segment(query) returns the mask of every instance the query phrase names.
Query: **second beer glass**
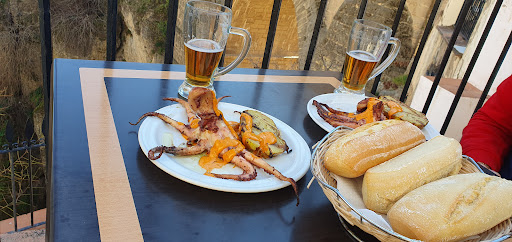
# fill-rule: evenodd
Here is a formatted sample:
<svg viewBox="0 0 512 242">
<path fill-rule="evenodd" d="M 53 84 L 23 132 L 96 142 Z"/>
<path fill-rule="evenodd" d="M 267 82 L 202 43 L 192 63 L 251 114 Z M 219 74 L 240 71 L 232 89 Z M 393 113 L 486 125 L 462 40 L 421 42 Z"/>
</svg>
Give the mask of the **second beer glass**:
<svg viewBox="0 0 512 242">
<path fill-rule="evenodd" d="M 366 83 L 384 71 L 391 63 L 397 55 L 400 47 L 400 42 L 398 39 L 391 37 L 392 31 L 389 27 L 367 20 L 357 19 L 353 24 L 349 39 L 345 60 L 342 72 L 343 78 L 341 85 L 334 91 L 341 94 L 342 92 L 363 95 Z M 392 44 L 392 48 L 388 57 L 378 66 L 377 65 L 384 53 L 388 44 Z"/>
<path fill-rule="evenodd" d="M 185 13 L 183 27 L 184 34 L 186 77 L 178 91 L 181 96 L 187 98 L 190 90 L 194 87 L 205 87 L 213 90 L 213 82 L 214 78 L 227 73 L 236 67 L 248 53 L 251 42 L 251 36 L 247 30 L 231 26 L 232 12 L 230 8 L 214 3 L 196 0 L 187 2 L 185 9 Z M 242 36 L 244 40 L 244 44 L 240 55 L 231 63 L 225 67 L 219 69 L 218 65 L 224 51 L 229 34 L 234 34 Z"/>
</svg>

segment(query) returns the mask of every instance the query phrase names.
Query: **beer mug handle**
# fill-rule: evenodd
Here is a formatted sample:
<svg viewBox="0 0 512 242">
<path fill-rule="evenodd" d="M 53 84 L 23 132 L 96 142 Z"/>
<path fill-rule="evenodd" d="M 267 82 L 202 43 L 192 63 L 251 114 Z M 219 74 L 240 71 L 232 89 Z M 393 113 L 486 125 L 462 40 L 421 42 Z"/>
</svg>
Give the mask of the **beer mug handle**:
<svg viewBox="0 0 512 242">
<path fill-rule="evenodd" d="M 215 78 L 221 75 L 223 75 L 227 73 L 236 67 L 246 56 L 249 50 L 251 43 L 251 36 L 247 30 L 240 28 L 235 27 L 231 27 L 229 33 L 242 36 L 244 40 L 244 44 L 242 50 L 240 54 L 233 62 L 226 66 L 222 68 L 219 68 L 215 75 L 214 76 Z"/>
<path fill-rule="evenodd" d="M 369 78 L 369 80 L 370 80 L 374 78 L 380 74 L 393 62 L 397 55 L 401 45 L 401 42 L 397 38 L 391 37 L 389 43 L 387 43 L 392 45 L 392 48 L 389 55 L 388 56 L 379 66 L 375 68 L 372 74 Z"/>
</svg>

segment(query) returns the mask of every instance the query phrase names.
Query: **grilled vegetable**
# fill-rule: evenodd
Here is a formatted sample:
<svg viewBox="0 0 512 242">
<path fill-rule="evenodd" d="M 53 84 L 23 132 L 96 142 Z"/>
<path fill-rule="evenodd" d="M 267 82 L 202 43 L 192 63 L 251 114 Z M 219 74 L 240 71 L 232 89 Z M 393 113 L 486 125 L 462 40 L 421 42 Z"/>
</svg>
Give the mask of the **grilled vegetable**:
<svg viewBox="0 0 512 242">
<path fill-rule="evenodd" d="M 247 138 L 243 142 L 248 150 L 249 150 L 258 156 L 265 158 L 270 158 L 285 152 L 288 152 L 289 148 L 284 140 L 281 138 L 279 130 L 273 121 L 273 120 L 268 117 L 260 112 L 253 110 L 244 110 L 240 120 L 240 124 L 242 133 L 248 132 L 252 132 L 256 136 L 260 137 L 264 137 L 266 132 L 272 133 L 276 139 L 276 143 L 266 143 L 263 138 L 259 141 L 251 138 Z M 252 121 L 252 125 L 248 130 L 247 124 L 251 123 Z M 262 148 L 261 142 L 265 142 Z M 265 147 L 268 145 L 268 148 Z"/>
<path fill-rule="evenodd" d="M 413 124 L 421 129 L 427 125 L 429 121 L 424 114 L 414 109 L 390 96 L 381 96 L 378 98 L 385 103 L 384 112 L 388 114 L 388 118 L 393 119 L 397 119 L 407 121 Z M 390 114 L 393 104 L 389 102 L 397 104 L 401 107 L 401 111 L 396 112 L 392 111 Z"/>
</svg>

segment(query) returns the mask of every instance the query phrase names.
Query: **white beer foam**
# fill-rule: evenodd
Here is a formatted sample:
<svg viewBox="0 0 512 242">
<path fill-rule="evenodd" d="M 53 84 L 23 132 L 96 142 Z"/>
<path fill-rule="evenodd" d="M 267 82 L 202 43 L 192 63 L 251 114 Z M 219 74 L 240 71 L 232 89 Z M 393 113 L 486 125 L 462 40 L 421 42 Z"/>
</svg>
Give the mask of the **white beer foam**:
<svg viewBox="0 0 512 242">
<path fill-rule="evenodd" d="M 353 50 L 346 53 L 356 59 L 368 62 L 378 62 L 378 60 L 376 56 L 368 52 L 360 50 Z"/>
<path fill-rule="evenodd" d="M 184 44 L 188 47 L 188 48 L 196 51 L 201 52 L 213 53 L 222 52 L 223 50 L 218 43 L 212 40 L 204 39 L 193 39 Z"/>
</svg>

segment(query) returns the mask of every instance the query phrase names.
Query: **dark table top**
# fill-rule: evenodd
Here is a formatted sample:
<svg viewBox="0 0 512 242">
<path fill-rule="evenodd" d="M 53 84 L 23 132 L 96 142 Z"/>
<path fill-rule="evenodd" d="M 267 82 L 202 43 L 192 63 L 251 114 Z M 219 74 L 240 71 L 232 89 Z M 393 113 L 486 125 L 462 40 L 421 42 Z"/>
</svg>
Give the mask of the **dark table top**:
<svg viewBox="0 0 512 242">
<path fill-rule="evenodd" d="M 290 186 L 275 191 L 245 194 L 216 191 L 192 185 L 168 174 L 152 164 L 140 149 L 137 137 L 138 127 L 127 123 L 136 121 L 142 114 L 171 104 L 162 97 L 177 97 L 177 89 L 183 80 L 185 66 L 173 65 L 54 59 L 51 107 L 49 147 L 51 151 L 49 162 L 49 189 L 47 227 L 48 238 L 52 241 L 138 240 L 153 241 L 346 241 L 353 239 L 344 228 L 330 202 L 325 196 L 317 182 L 306 188 L 313 175 L 309 171 L 297 182 L 300 199 L 299 207 Z M 249 69 L 236 69 L 215 82 L 217 96 L 230 95 L 224 101 L 257 109 L 277 118 L 296 130 L 310 147 L 327 134 L 310 118 L 306 109 L 307 102 L 316 95 L 332 92 L 340 77 L 340 73 L 328 72 L 263 70 Z M 375 240 L 372 236 L 363 233 L 352 227 L 353 231 L 366 240 Z"/>
</svg>

